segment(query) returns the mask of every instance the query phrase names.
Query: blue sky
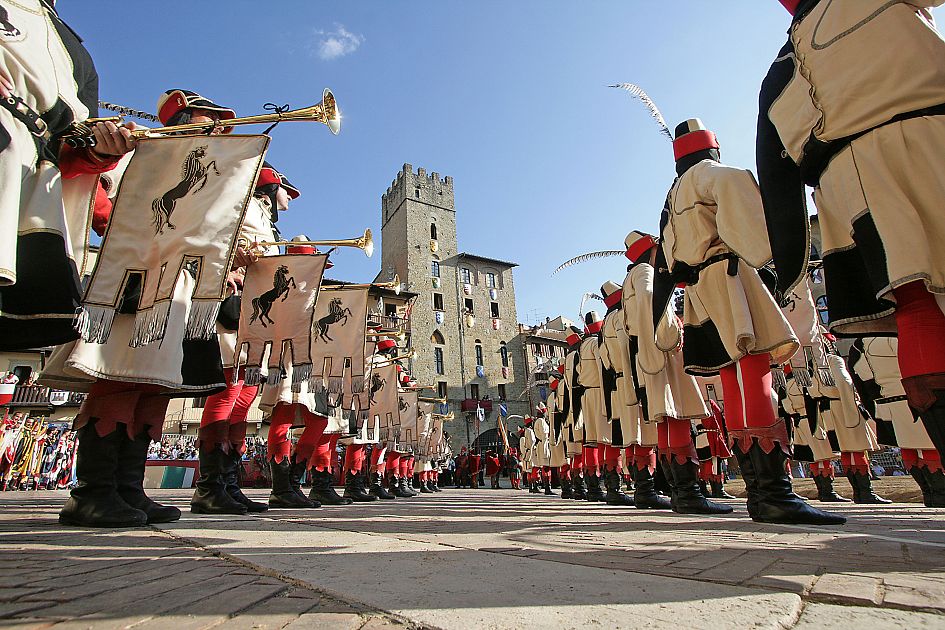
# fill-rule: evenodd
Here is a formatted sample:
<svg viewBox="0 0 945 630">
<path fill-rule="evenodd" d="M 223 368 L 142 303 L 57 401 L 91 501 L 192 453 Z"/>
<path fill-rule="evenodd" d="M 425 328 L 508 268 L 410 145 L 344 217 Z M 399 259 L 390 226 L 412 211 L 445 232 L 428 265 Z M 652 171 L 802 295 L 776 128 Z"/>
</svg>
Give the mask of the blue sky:
<svg viewBox="0 0 945 630">
<path fill-rule="evenodd" d="M 368 227 L 380 234 L 380 197 L 405 162 L 454 178 L 461 250 L 520 263 L 515 273 L 520 322 L 560 314 L 575 318 L 584 291 L 596 291 L 605 280 L 623 281 L 624 259 L 588 263 L 550 276 L 560 262 L 588 250 L 622 248 L 623 238 L 632 229 L 655 231 L 663 201 L 674 174 L 671 148 L 638 102 L 606 85 L 631 81 L 645 88 L 661 108 L 670 126 L 696 115 L 718 134 L 726 163 L 753 169 L 758 87 L 785 36 L 790 17 L 776 0 L 604 0 L 569 2 L 556 0 L 274 1 L 167 1 L 145 5 L 107 0 L 59 0 L 59 12 L 87 42 L 101 77 L 101 99 L 153 112 L 158 95 L 168 88 L 191 88 L 246 115 L 261 112 L 265 101 L 300 107 L 319 101 L 323 87 L 332 87 L 345 116 L 341 135 L 333 138 L 323 126 L 288 123 L 274 130 L 268 158 L 304 193 L 279 222 L 285 236 L 303 233 L 318 239 L 352 238 Z M 334 277 L 367 282 L 378 272 L 379 261 L 350 250 L 334 255 Z"/>
</svg>

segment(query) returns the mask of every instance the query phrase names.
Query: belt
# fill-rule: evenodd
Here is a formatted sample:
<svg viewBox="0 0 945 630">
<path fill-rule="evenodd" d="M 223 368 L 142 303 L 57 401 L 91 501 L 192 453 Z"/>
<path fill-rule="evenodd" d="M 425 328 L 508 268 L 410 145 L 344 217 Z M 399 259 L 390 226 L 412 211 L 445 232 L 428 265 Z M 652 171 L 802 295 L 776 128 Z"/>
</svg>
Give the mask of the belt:
<svg viewBox="0 0 945 630">
<path fill-rule="evenodd" d="M 35 136 L 45 139 L 50 137 L 48 127 L 45 120 L 19 97 L 15 96 L 10 96 L 0 100 L 0 105 L 7 109 L 13 117 L 19 121 Z"/>
<path fill-rule="evenodd" d="M 694 285 L 698 283 L 699 275 L 701 271 L 719 262 L 728 261 L 727 275 L 735 277 L 737 273 L 739 257 L 733 253 L 724 253 L 709 257 L 705 261 L 694 266 L 677 264 L 671 273 L 673 281 L 678 283 L 683 282 L 688 285 Z"/>
<path fill-rule="evenodd" d="M 874 404 L 880 404 L 890 403 L 902 401 L 907 401 L 908 397 L 905 395 L 894 395 L 896 396 L 883 397 L 875 399 Z"/>
<path fill-rule="evenodd" d="M 624 373 L 622 372 L 614 372 L 615 376 L 615 378 L 622 378 L 624 375 Z"/>
</svg>

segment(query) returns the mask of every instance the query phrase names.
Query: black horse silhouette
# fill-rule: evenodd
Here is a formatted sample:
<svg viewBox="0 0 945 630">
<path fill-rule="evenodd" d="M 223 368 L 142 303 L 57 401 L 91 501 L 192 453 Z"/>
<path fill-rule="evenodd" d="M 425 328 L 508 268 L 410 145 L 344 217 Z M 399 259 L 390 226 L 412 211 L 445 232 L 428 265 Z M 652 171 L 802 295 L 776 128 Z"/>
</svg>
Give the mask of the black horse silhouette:
<svg viewBox="0 0 945 630">
<path fill-rule="evenodd" d="M 190 152 L 185 159 L 182 166 L 182 178 L 180 182 L 161 196 L 153 200 L 152 204 L 153 222 L 157 234 L 163 234 L 165 227 L 173 229 L 177 228 L 170 220 L 176 206 L 177 201 L 192 192 L 197 195 L 207 183 L 210 167 L 219 177 L 219 173 L 214 160 L 205 166 L 199 160 L 206 156 L 207 146 L 201 146 Z M 199 184 L 198 188 L 194 189 Z"/>
<path fill-rule="evenodd" d="M 342 308 L 342 300 L 339 298 L 333 298 L 329 305 L 329 313 L 317 321 L 318 333 L 316 340 L 320 339 L 327 342 L 335 341 L 328 335 L 330 325 L 340 322 L 343 327 L 347 322 L 348 317 L 352 315 L 350 309 L 346 307 Z"/>
<path fill-rule="evenodd" d="M 381 378 L 376 372 L 372 376 L 371 384 L 369 394 L 369 404 L 375 404 L 374 395 L 385 387 L 386 383 L 386 379 Z"/>
<path fill-rule="evenodd" d="M 275 323 L 269 315 L 273 303 L 281 297 L 282 302 L 286 300 L 288 296 L 290 287 L 297 288 L 294 277 L 288 276 L 288 267 L 285 265 L 280 265 L 274 273 L 273 288 L 253 299 L 251 303 L 253 310 L 249 323 L 253 324 L 258 318 L 263 327 L 267 327 L 266 320 L 270 323 Z"/>
<path fill-rule="evenodd" d="M 399 398 L 399 408 L 401 412 L 408 410 L 408 406 L 407 402 L 405 402 L 403 398 Z"/>
<path fill-rule="evenodd" d="M 9 16 L 7 10 L 2 6 L 0 6 L 0 35 L 10 38 L 14 38 L 19 36 L 21 32 L 18 28 L 8 21 Z"/>
</svg>

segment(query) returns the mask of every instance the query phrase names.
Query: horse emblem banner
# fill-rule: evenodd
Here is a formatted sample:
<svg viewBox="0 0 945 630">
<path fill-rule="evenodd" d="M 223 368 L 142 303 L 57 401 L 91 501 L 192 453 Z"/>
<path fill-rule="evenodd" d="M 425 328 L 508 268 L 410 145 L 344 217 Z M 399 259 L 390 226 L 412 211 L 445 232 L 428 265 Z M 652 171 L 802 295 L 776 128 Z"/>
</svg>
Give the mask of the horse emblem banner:
<svg viewBox="0 0 945 630">
<path fill-rule="evenodd" d="M 267 136 L 195 136 L 145 139 L 139 142 L 122 180 L 92 279 L 87 288 L 77 327 L 84 340 L 97 343 L 107 342 L 116 310 L 137 312 L 130 347 L 138 347 L 163 339 L 176 285 L 182 270 L 187 269 L 197 281 L 189 307 L 184 339 L 211 339 L 216 333 L 216 317 L 224 295 L 225 279 L 235 253 L 236 240 L 269 140 Z M 140 284 L 140 296 L 135 304 L 125 304 L 126 287 Z"/>
<path fill-rule="evenodd" d="M 374 367 L 371 372 L 368 389 L 369 405 L 369 419 L 365 423 L 364 438 L 369 441 L 388 441 L 392 439 L 391 433 L 395 419 L 399 420 L 397 376 L 396 366 L 392 364 L 381 367 Z M 379 432 L 376 436 L 371 434 L 375 431 Z"/>
<path fill-rule="evenodd" d="M 316 304 L 311 346 L 313 366 L 312 375 L 312 392 L 328 390 L 331 404 L 352 411 L 364 420 L 368 412 L 368 398 L 366 388 L 365 336 L 367 331 L 368 288 L 353 288 L 347 289 L 338 287 L 322 291 Z"/>
<path fill-rule="evenodd" d="M 246 350 L 245 379 L 246 384 L 258 384 L 265 373 L 267 384 L 277 384 L 282 380 L 287 363 L 292 365 L 292 383 L 294 388 L 312 376 L 313 359 L 310 351 L 316 303 L 327 258 L 326 254 L 291 254 L 263 257 L 248 267 L 244 283 L 241 303 L 240 324 L 233 365 L 238 365 L 242 349 Z"/>
<path fill-rule="evenodd" d="M 418 437 L 418 429 L 419 397 L 416 391 L 399 392 L 399 402 L 398 406 L 399 412 L 398 426 L 395 432 L 396 438 L 395 450 L 399 452 L 413 452 L 417 445 Z"/>
</svg>

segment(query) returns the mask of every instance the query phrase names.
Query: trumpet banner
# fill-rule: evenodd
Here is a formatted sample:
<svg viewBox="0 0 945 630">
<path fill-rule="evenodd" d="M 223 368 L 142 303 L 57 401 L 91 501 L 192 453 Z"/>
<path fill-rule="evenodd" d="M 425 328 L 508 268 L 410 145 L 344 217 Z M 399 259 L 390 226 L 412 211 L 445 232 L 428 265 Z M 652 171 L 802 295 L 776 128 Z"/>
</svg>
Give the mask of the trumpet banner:
<svg viewBox="0 0 945 630">
<path fill-rule="evenodd" d="M 390 442 L 394 440 L 393 431 L 396 427 L 395 422 L 399 424 L 398 393 L 396 365 L 391 364 L 381 367 L 376 367 L 372 369 L 368 387 L 369 415 L 366 432 L 363 437 L 369 442 Z M 379 432 L 378 436 L 373 434 L 375 427 Z"/>
<path fill-rule="evenodd" d="M 417 447 L 418 436 L 419 394 L 415 391 L 407 391 L 398 393 L 399 400 L 398 407 L 399 415 L 395 432 L 395 451 L 406 453 L 412 453 Z"/>
<path fill-rule="evenodd" d="M 361 420 L 366 419 L 369 409 L 366 385 L 365 337 L 367 332 L 368 288 L 339 289 L 323 291 L 316 303 L 311 339 L 312 368 L 311 379 L 312 392 L 318 393 L 327 390 L 331 405 L 352 413 Z"/>
<path fill-rule="evenodd" d="M 258 384 L 265 373 L 267 385 L 275 385 L 281 382 L 286 372 L 286 364 L 292 364 L 292 390 L 298 392 L 302 382 L 310 380 L 313 372 L 312 340 L 319 290 L 327 260 L 327 254 L 289 254 L 263 257 L 248 268 L 244 283 L 241 303 L 240 324 L 233 364 L 238 365 L 242 350 L 246 352 L 245 383 Z"/>
<path fill-rule="evenodd" d="M 224 293 L 226 276 L 235 254 L 237 236 L 270 138 L 253 134 L 249 136 L 195 136 L 146 139 L 139 142 L 121 183 L 93 276 L 87 288 L 76 327 L 84 340 L 102 344 L 108 339 L 116 310 L 129 307 L 137 313 L 130 346 L 137 347 L 163 340 L 179 274 L 186 268 L 196 280 L 183 339 L 211 339 L 216 333 L 216 318 Z M 142 282 L 138 304 L 120 304 L 135 276 Z"/>
</svg>

